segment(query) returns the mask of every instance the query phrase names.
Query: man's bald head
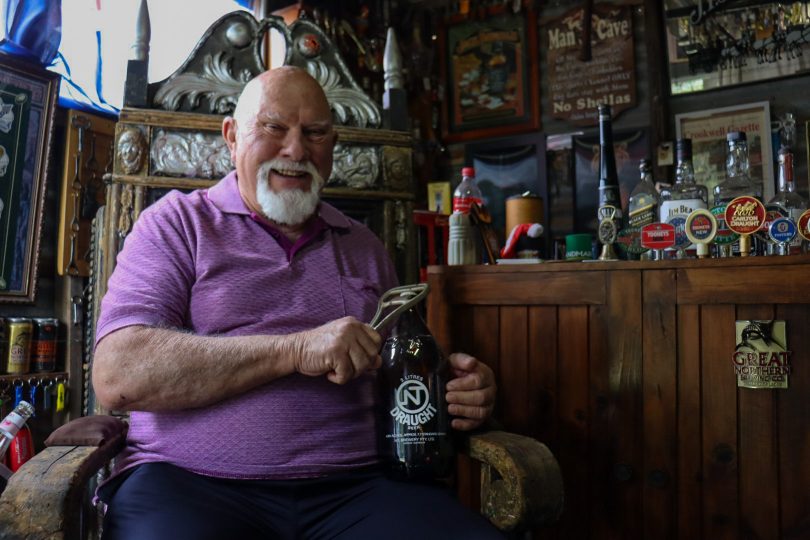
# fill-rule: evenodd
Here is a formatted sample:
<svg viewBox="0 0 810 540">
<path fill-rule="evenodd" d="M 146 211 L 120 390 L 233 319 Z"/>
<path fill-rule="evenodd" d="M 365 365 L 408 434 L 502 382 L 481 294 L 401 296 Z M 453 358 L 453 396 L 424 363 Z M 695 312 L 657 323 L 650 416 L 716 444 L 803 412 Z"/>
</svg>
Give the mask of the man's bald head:
<svg viewBox="0 0 810 540">
<path fill-rule="evenodd" d="M 245 86 L 237 102 L 233 117 L 239 125 L 247 125 L 260 109 L 262 103 L 268 94 L 278 91 L 279 88 L 291 86 L 306 91 L 311 91 L 316 99 L 320 100 L 329 108 L 328 101 L 321 85 L 307 72 L 303 69 L 295 66 L 282 66 L 264 72 L 251 79 Z"/>
</svg>

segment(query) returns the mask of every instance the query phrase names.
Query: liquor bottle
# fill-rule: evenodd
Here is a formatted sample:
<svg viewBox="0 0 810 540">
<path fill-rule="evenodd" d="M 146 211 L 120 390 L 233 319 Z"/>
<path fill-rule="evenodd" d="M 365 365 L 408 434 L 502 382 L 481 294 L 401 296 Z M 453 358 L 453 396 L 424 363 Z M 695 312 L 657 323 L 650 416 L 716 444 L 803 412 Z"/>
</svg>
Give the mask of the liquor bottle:
<svg viewBox="0 0 810 540">
<path fill-rule="evenodd" d="M 661 202 L 659 218 L 659 222 L 672 224 L 676 230 L 676 248 L 687 249 L 692 247 L 685 233 L 685 223 L 688 216 L 696 209 L 706 209 L 708 201 L 708 191 L 705 186 L 696 182 L 692 160 L 692 139 L 679 139 L 676 144 L 676 160 L 675 181 L 673 185 L 664 187 L 661 192 Z"/>
<path fill-rule="evenodd" d="M 465 214 L 469 214 L 471 204 L 476 202 L 479 206 L 483 206 L 483 199 L 482 194 L 475 180 L 475 171 L 473 167 L 462 167 L 462 181 L 456 188 L 453 195 L 453 212 L 457 211 Z"/>
<path fill-rule="evenodd" d="M 414 305 L 401 314 L 394 329 L 382 348 L 382 364 L 378 377 L 381 394 L 381 415 L 380 446 L 382 455 L 387 459 L 393 477 L 424 480 L 448 476 L 453 464 L 454 452 L 450 429 L 450 421 L 446 399 L 446 385 L 450 372 L 449 364 Z"/>
<path fill-rule="evenodd" d="M 18 405 L 0 423 L 0 492 L 3 491 L 12 472 L 9 468 L 2 464 L 7 452 L 16 436 L 24 426 L 26 421 L 34 414 L 34 409 L 32 405 L 25 401 L 20 401 Z"/>
<path fill-rule="evenodd" d="M 630 195 L 628 206 L 628 222 L 631 227 L 636 227 L 640 228 L 648 224 L 658 221 L 660 198 L 653 180 L 651 162 L 647 159 L 642 159 L 639 163 L 640 179 L 639 183 L 635 186 Z"/>
<path fill-rule="evenodd" d="M 620 190 L 617 173 L 613 140 L 611 113 L 611 105 L 602 104 L 598 105 L 599 125 L 600 152 L 599 187 L 599 207 L 611 206 L 616 209 L 611 218 L 620 223 L 622 216 L 622 210 Z M 606 213 L 599 212 L 600 223 Z"/>
<path fill-rule="evenodd" d="M 746 132 L 728 132 L 727 139 L 726 179 L 717 185 L 713 191 L 715 207 L 725 208 L 727 204 L 735 198 L 741 196 L 752 196 L 762 202 L 762 187 L 761 182 L 754 181 L 750 176 L 749 169 L 749 161 Z M 720 256 L 732 256 L 732 244 L 718 244 Z M 720 231 L 727 229 L 723 220 L 718 219 L 718 227 Z M 734 251 L 739 251 L 739 242 L 734 242 Z M 759 242 L 754 241 L 751 245 L 757 250 Z"/>
<path fill-rule="evenodd" d="M 765 206 L 770 215 L 777 213 L 782 216 L 790 218 L 794 223 L 798 225 L 799 218 L 808 207 L 807 201 L 795 191 L 795 186 L 793 172 L 793 154 L 789 148 L 782 146 L 778 153 L 778 160 L 779 168 L 777 192 Z M 795 239 L 790 243 L 789 248 L 791 254 L 801 253 L 801 236 L 797 234 Z M 768 247 L 769 254 L 779 254 L 780 246 L 769 242 Z"/>
</svg>

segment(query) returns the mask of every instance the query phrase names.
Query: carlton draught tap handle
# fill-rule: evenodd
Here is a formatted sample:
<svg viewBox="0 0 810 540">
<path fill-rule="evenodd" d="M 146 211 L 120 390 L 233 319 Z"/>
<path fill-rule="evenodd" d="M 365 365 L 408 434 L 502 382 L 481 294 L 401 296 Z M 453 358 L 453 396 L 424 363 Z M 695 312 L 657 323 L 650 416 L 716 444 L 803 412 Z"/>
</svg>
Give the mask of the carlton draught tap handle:
<svg viewBox="0 0 810 540">
<path fill-rule="evenodd" d="M 396 287 L 389 290 L 382 295 L 378 303 L 377 311 L 369 325 L 376 331 L 382 330 L 395 320 L 400 314 L 421 301 L 426 297 L 429 292 L 429 285 L 426 283 L 421 283 Z M 384 311 L 392 306 L 398 306 L 389 312 L 383 317 Z"/>
</svg>

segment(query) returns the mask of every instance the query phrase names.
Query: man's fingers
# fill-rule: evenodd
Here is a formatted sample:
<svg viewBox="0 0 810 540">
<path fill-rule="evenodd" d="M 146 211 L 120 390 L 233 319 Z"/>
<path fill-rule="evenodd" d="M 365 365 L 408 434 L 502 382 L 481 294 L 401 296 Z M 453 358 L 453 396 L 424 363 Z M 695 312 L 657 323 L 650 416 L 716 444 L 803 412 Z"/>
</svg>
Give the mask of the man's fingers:
<svg viewBox="0 0 810 540">
<path fill-rule="evenodd" d="M 448 391 L 463 391 L 476 390 L 487 386 L 482 374 L 475 372 L 471 373 L 466 373 L 448 381 L 446 387 Z"/>
<path fill-rule="evenodd" d="M 483 424 L 483 420 L 472 420 L 468 419 L 456 418 L 451 421 L 451 427 L 456 430 L 461 431 L 469 431 L 475 429 Z"/>
</svg>

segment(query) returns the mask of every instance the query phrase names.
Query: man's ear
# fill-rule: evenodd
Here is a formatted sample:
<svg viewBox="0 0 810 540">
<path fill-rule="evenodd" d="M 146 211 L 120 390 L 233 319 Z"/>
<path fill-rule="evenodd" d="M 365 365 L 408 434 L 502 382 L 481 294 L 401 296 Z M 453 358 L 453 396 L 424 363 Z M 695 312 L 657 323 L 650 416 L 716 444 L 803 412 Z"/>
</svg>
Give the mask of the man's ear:
<svg viewBox="0 0 810 540">
<path fill-rule="evenodd" d="M 333 147 L 337 144 L 339 137 L 339 135 L 337 131 L 333 129 L 333 141 L 332 145 Z"/>
<path fill-rule="evenodd" d="M 222 127 L 222 135 L 229 149 L 231 155 L 231 159 L 235 162 L 235 151 L 237 135 L 237 126 L 236 121 L 232 116 L 228 116 L 223 120 Z"/>
</svg>

